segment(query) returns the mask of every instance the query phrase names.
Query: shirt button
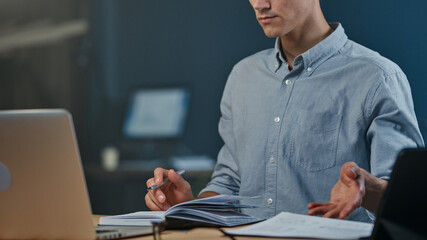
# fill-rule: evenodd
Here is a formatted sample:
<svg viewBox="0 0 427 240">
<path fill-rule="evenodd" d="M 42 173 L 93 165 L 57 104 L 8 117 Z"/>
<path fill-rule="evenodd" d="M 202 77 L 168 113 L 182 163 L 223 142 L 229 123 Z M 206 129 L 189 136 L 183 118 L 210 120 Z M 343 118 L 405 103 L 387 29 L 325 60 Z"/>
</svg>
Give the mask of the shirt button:
<svg viewBox="0 0 427 240">
<path fill-rule="evenodd" d="M 311 69 L 313 68 L 309 67 L 308 66 L 307 71 L 311 72 L 313 70 Z"/>
<path fill-rule="evenodd" d="M 273 201 L 270 197 L 267 201 L 267 202 L 270 206 L 273 202 Z"/>
<path fill-rule="evenodd" d="M 276 117 L 275 119 L 274 117 L 274 121 L 277 123 L 281 122 L 280 121 L 280 117 Z"/>
<path fill-rule="evenodd" d="M 271 157 L 269 160 L 270 163 L 274 163 L 275 161 L 274 157 Z"/>
<path fill-rule="evenodd" d="M 278 64 L 275 64 L 274 67 L 277 68 L 278 68 Z"/>
<path fill-rule="evenodd" d="M 289 85 L 293 82 L 290 80 L 286 80 L 285 83 L 287 85 Z"/>
</svg>

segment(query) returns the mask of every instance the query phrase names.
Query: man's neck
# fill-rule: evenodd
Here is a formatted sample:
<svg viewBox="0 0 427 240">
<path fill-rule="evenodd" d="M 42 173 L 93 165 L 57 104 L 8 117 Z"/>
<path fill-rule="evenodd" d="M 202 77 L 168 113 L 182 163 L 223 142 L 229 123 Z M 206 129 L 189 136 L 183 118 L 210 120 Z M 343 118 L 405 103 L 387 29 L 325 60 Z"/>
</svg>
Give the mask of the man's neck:
<svg viewBox="0 0 427 240">
<path fill-rule="evenodd" d="M 310 19 L 308 19 L 298 27 L 297 27 L 287 34 L 280 37 L 282 54 L 284 55 L 289 65 L 289 70 L 293 70 L 293 63 L 295 58 L 301 54 L 305 52 L 330 35 L 333 31 L 329 25 L 321 12 L 319 14 L 315 15 Z"/>
</svg>

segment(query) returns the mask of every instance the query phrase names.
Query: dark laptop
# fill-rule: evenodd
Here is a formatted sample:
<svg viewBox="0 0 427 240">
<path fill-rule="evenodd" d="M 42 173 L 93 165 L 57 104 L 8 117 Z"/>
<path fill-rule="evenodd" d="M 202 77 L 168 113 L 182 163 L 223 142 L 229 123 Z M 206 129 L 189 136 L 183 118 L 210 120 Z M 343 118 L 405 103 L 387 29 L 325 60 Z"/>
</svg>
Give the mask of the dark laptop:
<svg viewBox="0 0 427 240">
<path fill-rule="evenodd" d="M 371 239 L 380 240 L 390 239 L 395 240 L 410 240 L 427 239 L 427 149 L 405 149 L 399 154 L 391 175 L 390 181 L 378 210 L 377 217 Z"/>
</svg>

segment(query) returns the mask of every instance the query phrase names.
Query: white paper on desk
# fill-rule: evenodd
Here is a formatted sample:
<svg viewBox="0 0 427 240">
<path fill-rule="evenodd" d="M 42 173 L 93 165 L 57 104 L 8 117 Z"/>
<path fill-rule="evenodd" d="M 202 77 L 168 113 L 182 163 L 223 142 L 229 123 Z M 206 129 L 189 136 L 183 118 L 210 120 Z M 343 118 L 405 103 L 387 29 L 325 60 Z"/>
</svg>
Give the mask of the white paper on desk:
<svg viewBox="0 0 427 240">
<path fill-rule="evenodd" d="M 246 227 L 234 230 L 226 230 L 225 232 L 230 235 L 243 236 L 253 236 L 276 237 L 316 238 L 325 239 L 356 239 L 370 236 L 373 229 L 373 224 L 351 221 L 318 217 L 305 215 L 282 212 L 276 216 L 265 221 Z"/>
</svg>

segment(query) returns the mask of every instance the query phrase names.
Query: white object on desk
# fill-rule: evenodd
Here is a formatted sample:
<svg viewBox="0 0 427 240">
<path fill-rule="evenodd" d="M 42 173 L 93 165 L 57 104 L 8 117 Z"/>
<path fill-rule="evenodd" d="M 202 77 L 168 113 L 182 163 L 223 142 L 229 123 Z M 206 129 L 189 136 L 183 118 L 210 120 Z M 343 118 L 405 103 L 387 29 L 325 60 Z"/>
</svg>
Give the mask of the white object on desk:
<svg viewBox="0 0 427 240">
<path fill-rule="evenodd" d="M 119 164 L 119 152 L 117 148 L 112 146 L 110 146 L 102 149 L 101 154 L 102 165 L 104 169 L 108 171 L 112 171 L 116 170 Z"/>
<path fill-rule="evenodd" d="M 356 239 L 370 236 L 373 229 L 373 224 L 344 220 L 326 218 L 290 213 L 286 212 L 282 212 L 274 217 L 262 222 L 235 230 L 227 230 L 224 232 L 230 235 L 241 236 L 277 237 L 288 238 L 310 238 L 333 239 Z"/>
</svg>

